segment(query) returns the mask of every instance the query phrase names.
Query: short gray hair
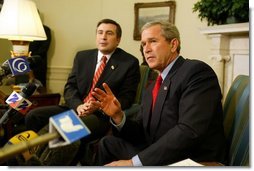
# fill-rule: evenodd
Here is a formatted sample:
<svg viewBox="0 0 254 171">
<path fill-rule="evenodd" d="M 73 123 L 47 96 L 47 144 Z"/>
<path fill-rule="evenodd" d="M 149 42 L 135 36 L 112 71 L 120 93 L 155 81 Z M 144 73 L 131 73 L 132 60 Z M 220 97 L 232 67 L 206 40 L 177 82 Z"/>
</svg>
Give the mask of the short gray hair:
<svg viewBox="0 0 254 171">
<path fill-rule="evenodd" d="M 165 36 L 165 38 L 169 43 L 172 39 L 176 38 L 179 42 L 179 45 L 177 49 L 177 52 L 180 53 L 181 46 L 180 45 L 180 34 L 176 26 L 173 24 L 167 21 L 151 21 L 153 22 L 149 22 L 144 25 L 143 26 L 141 29 L 141 33 L 146 29 L 151 27 L 155 25 L 160 25 L 161 27 L 161 31 L 162 29 L 161 33 L 164 38 Z"/>
</svg>

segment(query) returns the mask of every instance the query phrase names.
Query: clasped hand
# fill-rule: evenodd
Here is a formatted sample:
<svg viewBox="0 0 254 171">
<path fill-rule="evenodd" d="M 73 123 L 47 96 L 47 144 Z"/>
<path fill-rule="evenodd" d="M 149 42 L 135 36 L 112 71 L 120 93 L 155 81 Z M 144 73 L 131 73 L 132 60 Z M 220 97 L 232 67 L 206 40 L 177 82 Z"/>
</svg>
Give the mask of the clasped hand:
<svg viewBox="0 0 254 171">
<path fill-rule="evenodd" d="M 97 103 L 95 99 L 91 98 L 91 99 L 83 104 L 79 105 L 77 108 L 78 116 L 86 116 L 93 113 L 95 111 L 99 109 L 100 109 L 100 104 L 98 102 Z"/>
</svg>

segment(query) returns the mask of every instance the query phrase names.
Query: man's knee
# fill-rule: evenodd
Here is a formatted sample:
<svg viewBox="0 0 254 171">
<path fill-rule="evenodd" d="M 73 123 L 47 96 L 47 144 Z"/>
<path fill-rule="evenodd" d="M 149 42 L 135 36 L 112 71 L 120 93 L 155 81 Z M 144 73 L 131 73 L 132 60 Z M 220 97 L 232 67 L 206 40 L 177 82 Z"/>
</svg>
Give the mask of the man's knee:
<svg viewBox="0 0 254 171">
<path fill-rule="evenodd" d="M 32 110 L 25 116 L 25 124 L 27 129 L 32 130 L 37 132 L 38 131 L 40 130 L 38 129 L 35 128 L 37 127 L 33 127 L 38 124 L 36 120 L 37 120 L 36 115 L 35 117 L 36 113 L 36 112 Z"/>
<path fill-rule="evenodd" d="M 62 112 L 66 110 L 65 108 L 62 108 L 58 106 L 42 106 L 44 107 L 40 107 L 33 109 L 30 111 L 28 113 L 25 117 L 25 122 L 27 129 L 32 129 L 30 130 L 38 131 L 49 122 L 49 118 L 54 115 Z"/>
<path fill-rule="evenodd" d="M 112 135 L 106 135 L 108 136 L 104 136 L 99 142 L 99 149 L 112 149 L 115 145 L 117 142 L 118 139 L 120 139 Z"/>
</svg>

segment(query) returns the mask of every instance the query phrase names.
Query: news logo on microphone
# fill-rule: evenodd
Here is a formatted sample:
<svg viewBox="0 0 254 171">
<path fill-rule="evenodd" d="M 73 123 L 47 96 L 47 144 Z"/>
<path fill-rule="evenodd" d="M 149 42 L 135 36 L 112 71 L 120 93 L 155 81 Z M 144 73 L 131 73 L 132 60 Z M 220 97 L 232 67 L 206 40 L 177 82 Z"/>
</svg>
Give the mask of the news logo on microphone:
<svg viewBox="0 0 254 171">
<path fill-rule="evenodd" d="M 52 148 L 67 145 L 72 143 L 84 137 L 89 135 L 91 132 L 89 129 L 82 121 L 73 110 L 68 110 L 66 111 L 61 113 L 57 115 L 50 117 L 49 124 L 49 133 L 58 132 L 61 136 L 62 137 L 49 141 L 49 147 Z"/>
<path fill-rule="evenodd" d="M 10 96 L 7 98 L 5 102 L 12 108 L 23 114 L 26 114 L 27 111 L 32 104 L 30 101 L 24 98 L 18 93 L 14 91 L 15 92 L 12 92 Z"/>
<path fill-rule="evenodd" d="M 27 57 L 21 56 L 23 57 L 17 57 L 9 59 L 8 62 L 10 68 L 12 73 L 12 76 L 21 75 L 27 73 L 31 71 L 29 64 L 26 58 Z"/>
</svg>

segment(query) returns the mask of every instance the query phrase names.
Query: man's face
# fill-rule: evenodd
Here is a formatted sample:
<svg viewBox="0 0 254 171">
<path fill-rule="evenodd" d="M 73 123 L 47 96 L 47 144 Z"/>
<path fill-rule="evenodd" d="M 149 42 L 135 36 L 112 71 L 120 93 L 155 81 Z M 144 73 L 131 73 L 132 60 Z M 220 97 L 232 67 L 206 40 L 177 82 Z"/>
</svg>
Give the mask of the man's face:
<svg viewBox="0 0 254 171">
<path fill-rule="evenodd" d="M 115 25 L 111 24 L 101 23 L 97 29 L 96 36 L 96 44 L 98 49 L 104 54 L 108 54 L 114 51 L 120 42 L 120 38 L 117 37 L 116 30 L 117 27 Z"/>
<path fill-rule="evenodd" d="M 141 44 L 143 47 L 143 52 L 146 60 L 150 68 L 162 71 L 177 57 L 176 48 L 176 39 L 174 39 L 170 42 L 166 41 L 165 37 L 161 35 L 161 26 L 159 25 L 154 25 L 144 30 L 141 35 Z"/>
</svg>

